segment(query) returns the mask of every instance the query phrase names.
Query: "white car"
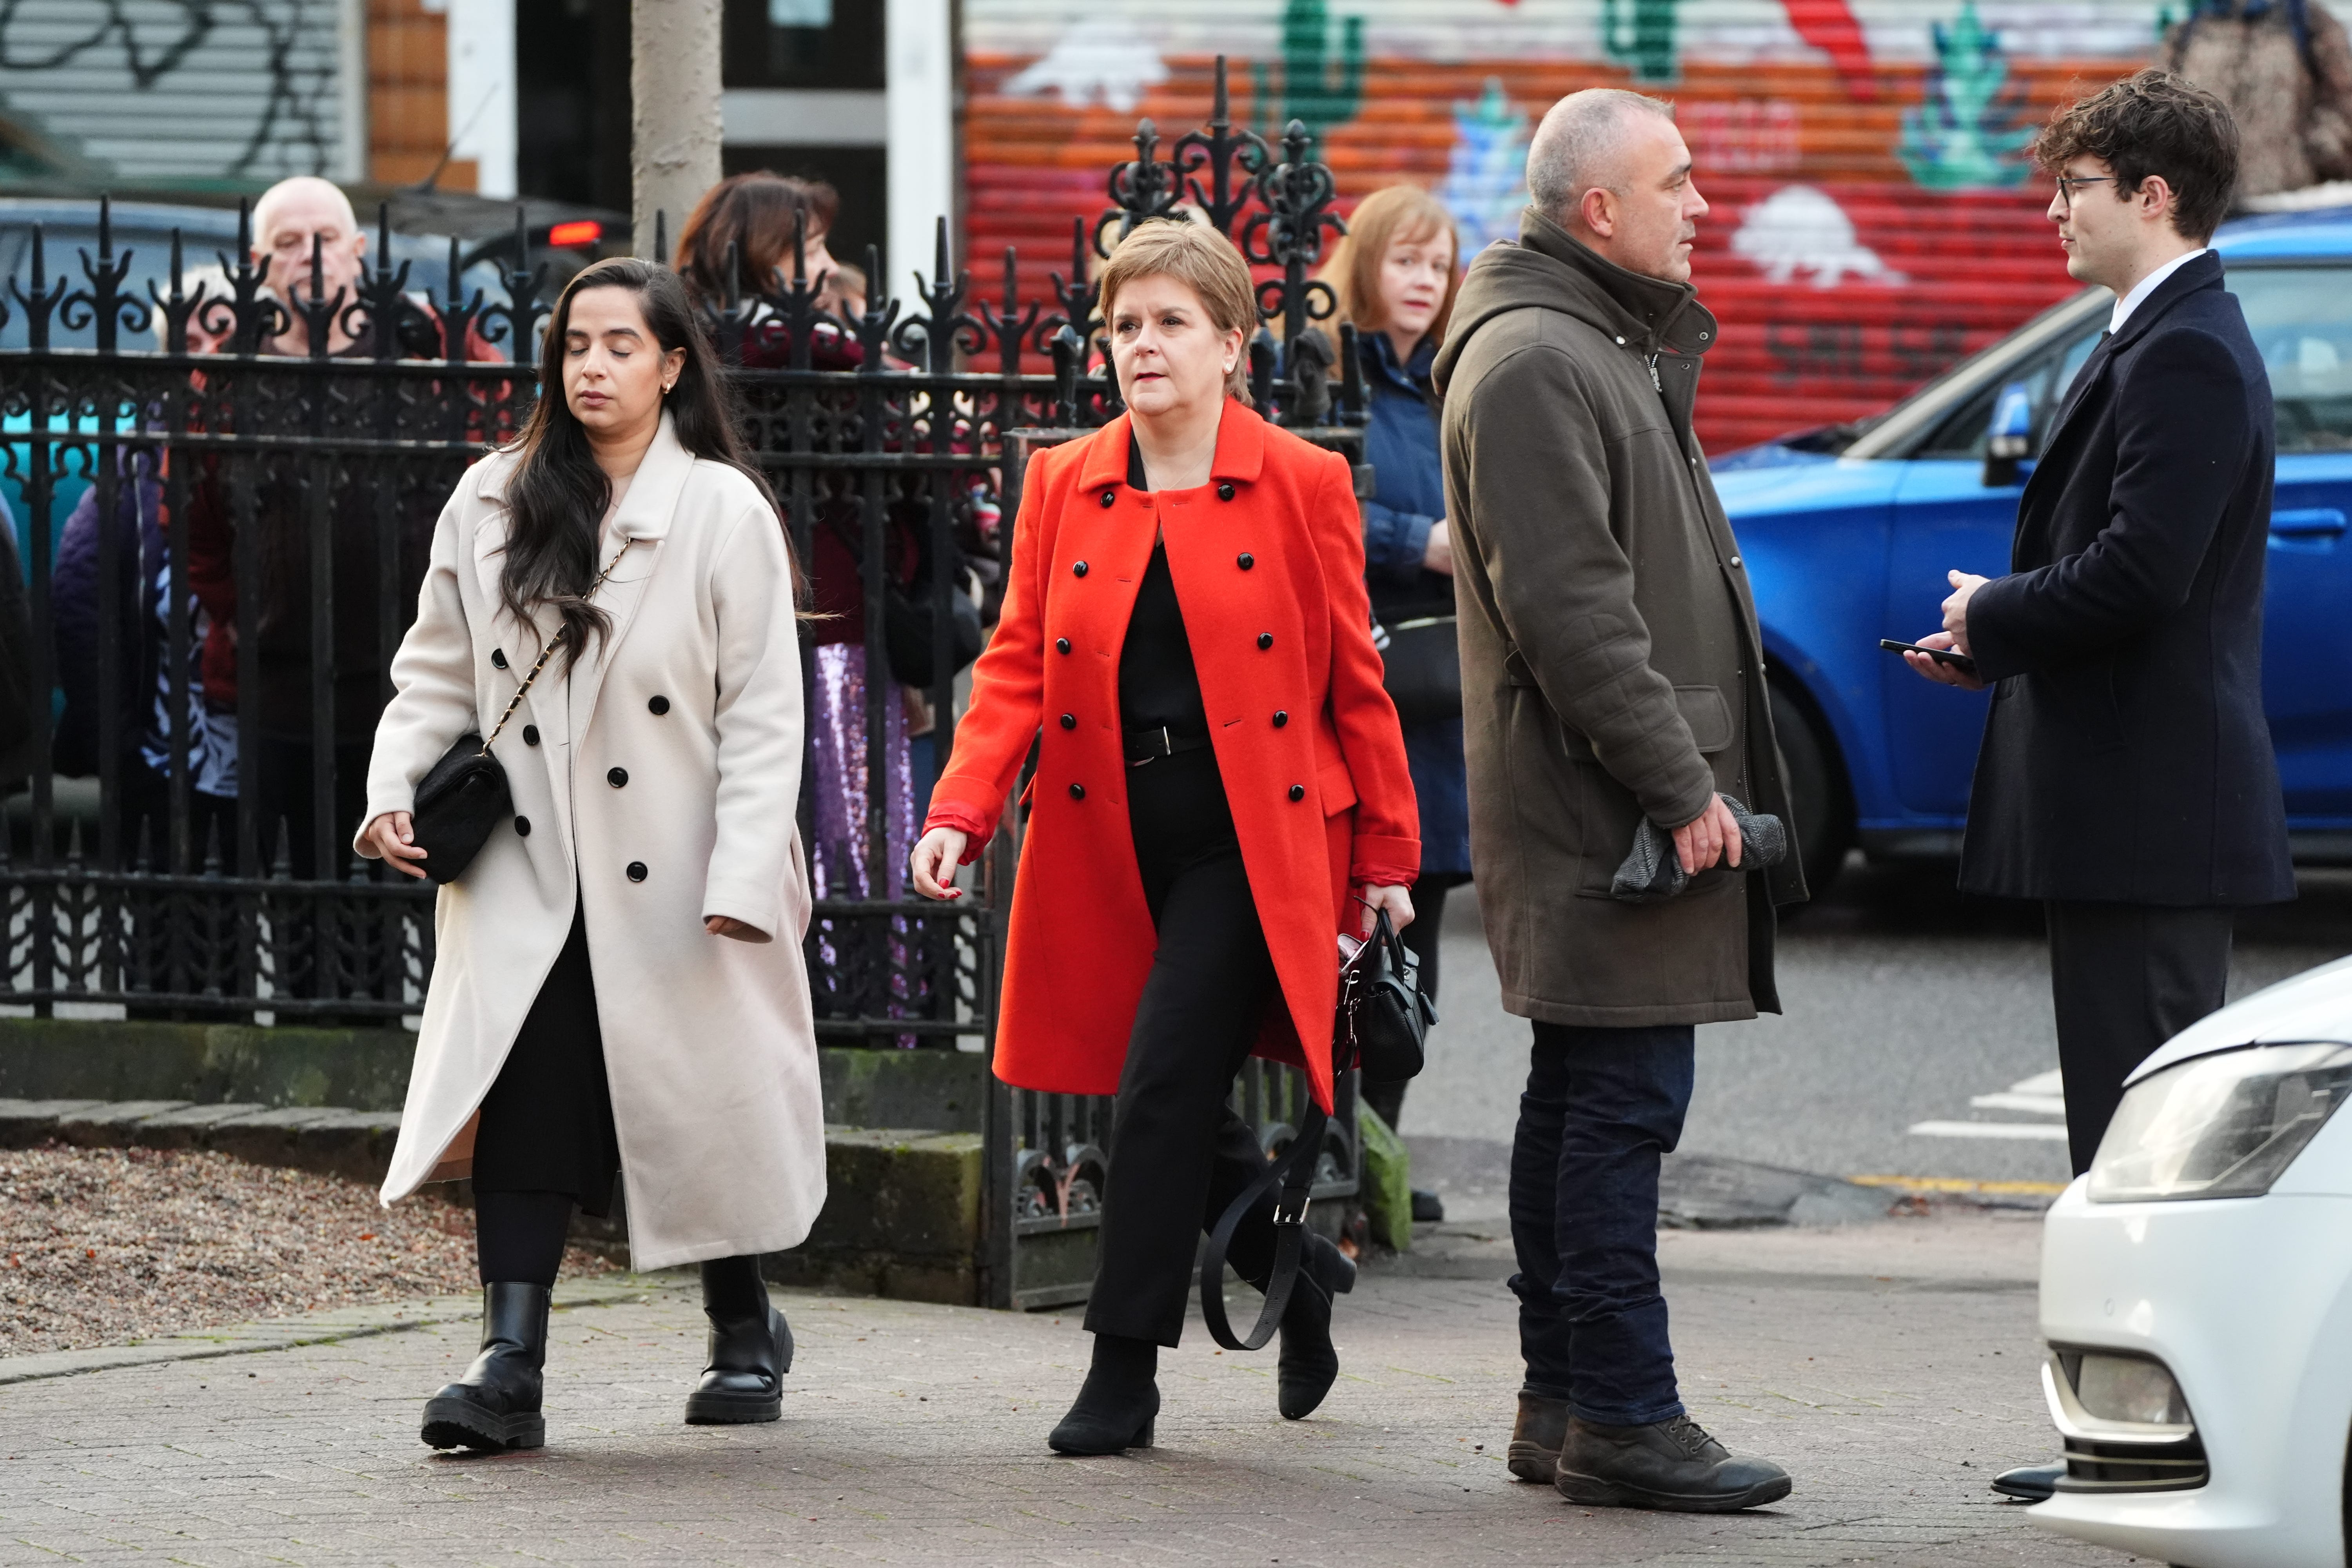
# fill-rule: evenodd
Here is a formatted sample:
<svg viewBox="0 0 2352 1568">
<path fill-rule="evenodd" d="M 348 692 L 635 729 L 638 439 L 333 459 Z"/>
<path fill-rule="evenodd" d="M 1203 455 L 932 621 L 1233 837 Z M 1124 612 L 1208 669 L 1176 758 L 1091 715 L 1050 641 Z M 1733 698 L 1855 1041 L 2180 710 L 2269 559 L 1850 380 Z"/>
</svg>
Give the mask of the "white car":
<svg viewBox="0 0 2352 1568">
<path fill-rule="evenodd" d="M 2089 1173 L 2070 1186 L 2046 1216 L 2040 1295 L 2044 1392 L 2064 1442 L 2068 1471 L 2055 1496 L 2030 1510 L 2032 1521 L 2067 1535 L 2189 1568 L 2342 1568 L 2347 1561 L 2347 1438 L 2352 1438 L 2352 1118 L 2332 1115 L 2352 1091 L 2352 958 L 2310 971 L 2229 1006 L 2174 1037 L 2134 1073 Z"/>
</svg>

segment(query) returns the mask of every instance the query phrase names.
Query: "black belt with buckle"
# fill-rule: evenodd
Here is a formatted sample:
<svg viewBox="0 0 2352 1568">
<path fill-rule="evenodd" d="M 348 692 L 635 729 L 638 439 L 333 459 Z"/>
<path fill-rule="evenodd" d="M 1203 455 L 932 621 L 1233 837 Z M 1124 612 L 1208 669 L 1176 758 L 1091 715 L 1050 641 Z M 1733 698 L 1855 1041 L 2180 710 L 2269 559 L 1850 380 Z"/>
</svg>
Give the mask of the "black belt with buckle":
<svg viewBox="0 0 2352 1568">
<path fill-rule="evenodd" d="M 1125 760 L 1129 767 L 1141 766 L 1159 759 L 1210 747 L 1212 740 L 1205 734 L 1196 736 L 1178 734 L 1164 726 L 1156 729 L 1125 731 L 1123 737 Z"/>
</svg>

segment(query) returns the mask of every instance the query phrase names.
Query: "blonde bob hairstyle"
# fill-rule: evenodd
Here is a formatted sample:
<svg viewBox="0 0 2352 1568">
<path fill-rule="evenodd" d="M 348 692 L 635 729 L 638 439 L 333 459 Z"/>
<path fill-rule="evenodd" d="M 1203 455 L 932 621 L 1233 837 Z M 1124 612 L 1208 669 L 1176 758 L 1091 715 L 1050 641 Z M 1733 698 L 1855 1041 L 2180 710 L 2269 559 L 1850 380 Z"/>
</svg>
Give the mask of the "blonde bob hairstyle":
<svg viewBox="0 0 2352 1568">
<path fill-rule="evenodd" d="M 1452 215 L 1436 196 L 1420 186 L 1398 184 L 1369 194 L 1348 216 L 1348 228 L 1319 277 L 1332 288 L 1337 300 L 1336 317 L 1365 332 L 1383 330 L 1387 321 L 1379 281 L 1387 253 L 1395 242 L 1418 243 L 1444 234 L 1454 248 L 1453 265 L 1440 306 L 1425 335 L 1442 342 L 1447 329 L 1462 275 L 1460 243 Z"/>
<path fill-rule="evenodd" d="M 1244 341 L 1226 382 L 1226 394 L 1246 405 L 1252 401 L 1248 386 L 1248 339 L 1260 324 L 1254 279 L 1238 251 L 1228 239 L 1204 225 L 1172 219 L 1150 219 L 1138 225 L 1112 251 L 1099 275 L 1099 312 L 1106 325 L 1112 321 L 1116 298 L 1123 288 L 1147 277 L 1166 276 L 1186 285 L 1201 300 L 1212 326 L 1220 333 L 1239 330 Z"/>
</svg>

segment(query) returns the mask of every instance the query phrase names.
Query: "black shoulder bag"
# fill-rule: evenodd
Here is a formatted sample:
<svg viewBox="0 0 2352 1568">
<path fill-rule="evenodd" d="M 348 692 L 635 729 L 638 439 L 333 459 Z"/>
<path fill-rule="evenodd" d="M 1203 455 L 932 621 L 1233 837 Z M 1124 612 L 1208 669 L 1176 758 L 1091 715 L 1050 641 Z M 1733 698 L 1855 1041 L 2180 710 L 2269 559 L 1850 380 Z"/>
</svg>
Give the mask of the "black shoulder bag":
<svg viewBox="0 0 2352 1568">
<path fill-rule="evenodd" d="M 434 882 L 446 885 L 461 878 L 499 822 L 512 816 L 511 792 L 505 771 L 489 750 L 564 637 L 563 628 L 548 638 L 541 655 L 519 687 L 487 741 L 474 731 L 462 736 L 424 776 L 415 790 L 411 810 L 413 842 L 425 850 L 425 871 Z M 587 592 L 592 598 L 617 565 L 631 542 L 626 540 Z"/>
<path fill-rule="evenodd" d="M 1267 1343 L 1280 1325 L 1300 1269 L 1307 1213 L 1328 1116 L 1311 1098 L 1289 1147 L 1223 1212 L 1212 1234 L 1199 1266 L 1203 1321 L 1219 1344 L 1230 1350 L 1255 1351 Z M 1334 1079 L 1359 1064 L 1374 1079 L 1414 1077 L 1423 1068 L 1425 1030 L 1436 1015 L 1418 990 L 1409 952 L 1381 910 L 1372 937 L 1341 964 L 1332 1047 Z M 1276 1255 L 1259 1317 L 1245 1340 L 1235 1337 L 1223 1307 L 1223 1281 L 1230 1242 L 1244 1216 L 1277 1183 L 1281 1189 L 1275 1211 Z"/>
</svg>

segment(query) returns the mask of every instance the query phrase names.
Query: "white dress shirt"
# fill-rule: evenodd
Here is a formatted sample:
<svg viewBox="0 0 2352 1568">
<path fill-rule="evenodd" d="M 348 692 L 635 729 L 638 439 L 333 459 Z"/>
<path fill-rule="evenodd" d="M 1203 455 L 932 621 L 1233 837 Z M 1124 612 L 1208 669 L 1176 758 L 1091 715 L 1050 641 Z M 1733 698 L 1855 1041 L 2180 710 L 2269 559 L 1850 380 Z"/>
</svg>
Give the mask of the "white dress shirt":
<svg viewBox="0 0 2352 1568">
<path fill-rule="evenodd" d="M 2126 295 L 2118 300 L 2113 310 L 2109 330 L 2110 335 L 2119 332 L 2132 312 L 2165 280 L 2187 263 L 2210 252 L 2210 247 L 2201 247 L 2162 264 L 2148 274 Z"/>
</svg>

